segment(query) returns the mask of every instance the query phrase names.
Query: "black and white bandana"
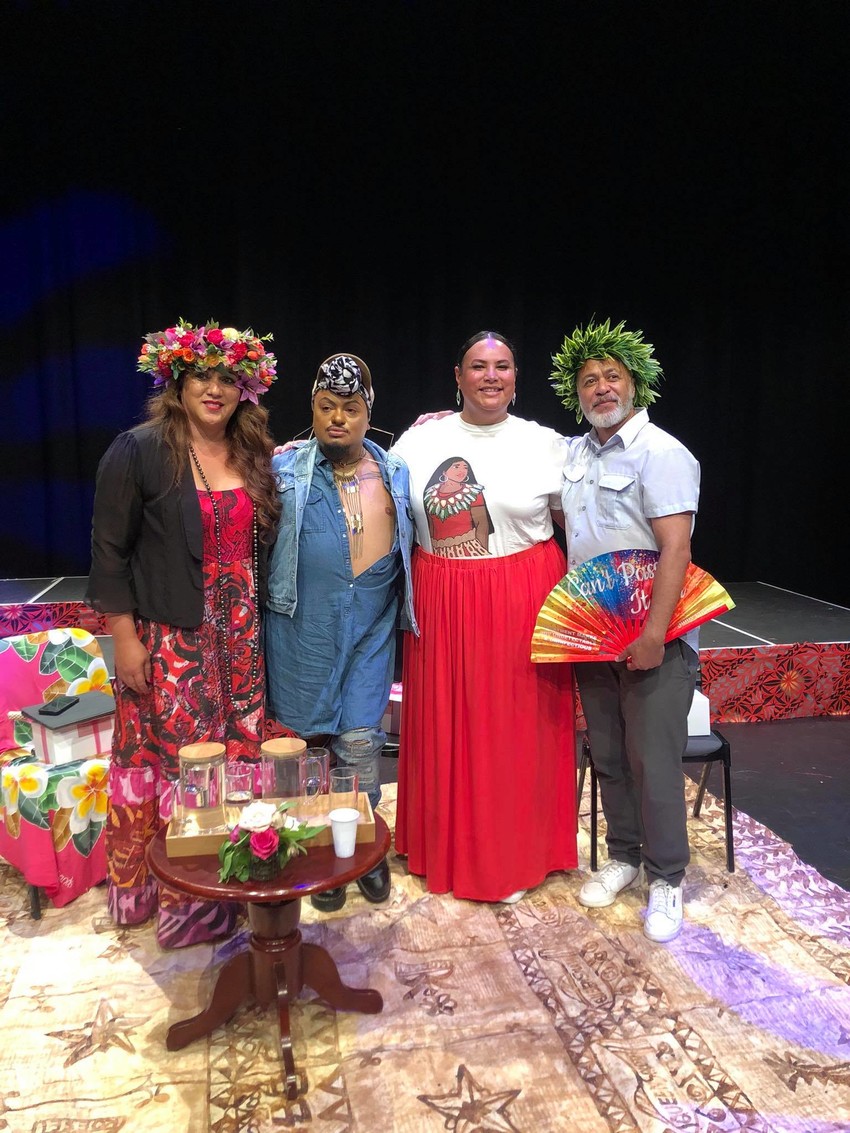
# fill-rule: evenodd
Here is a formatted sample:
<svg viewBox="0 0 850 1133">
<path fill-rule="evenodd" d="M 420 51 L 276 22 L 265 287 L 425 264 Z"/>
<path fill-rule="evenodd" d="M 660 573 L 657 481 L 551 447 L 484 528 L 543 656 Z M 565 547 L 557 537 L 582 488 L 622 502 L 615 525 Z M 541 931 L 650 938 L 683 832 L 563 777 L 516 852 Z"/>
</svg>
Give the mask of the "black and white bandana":
<svg viewBox="0 0 850 1133">
<path fill-rule="evenodd" d="M 364 382 L 360 366 L 349 356 L 340 354 L 333 357 L 321 366 L 312 391 L 312 399 L 319 391 L 324 390 L 341 397 L 352 397 L 358 395 L 362 397 L 370 415 L 374 395 Z"/>
</svg>

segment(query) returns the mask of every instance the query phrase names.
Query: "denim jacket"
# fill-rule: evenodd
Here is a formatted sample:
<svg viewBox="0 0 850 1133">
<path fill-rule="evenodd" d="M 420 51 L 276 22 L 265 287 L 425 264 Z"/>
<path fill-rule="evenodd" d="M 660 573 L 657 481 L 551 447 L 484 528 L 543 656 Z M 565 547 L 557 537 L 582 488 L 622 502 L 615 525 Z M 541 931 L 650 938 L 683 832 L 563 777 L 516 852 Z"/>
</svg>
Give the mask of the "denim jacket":
<svg viewBox="0 0 850 1133">
<path fill-rule="evenodd" d="M 305 508 L 311 486 L 318 447 L 317 440 L 313 439 L 274 457 L 272 463 L 282 507 L 279 530 L 270 565 L 268 606 L 273 611 L 292 616 L 297 606 L 297 583 L 298 547 Z M 404 572 L 404 599 L 400 621 L 403 628 L 419 633 L 413 609 L 411 570 L 411 554 L 415 528 L 409 498 L 409 476 L 406 464 L 398 457 L 385 451 L 366 438 L 363 445 L 380 465 L 386 487 L 391 494 L 396 512 L 399 542 Z"/>
</svg>

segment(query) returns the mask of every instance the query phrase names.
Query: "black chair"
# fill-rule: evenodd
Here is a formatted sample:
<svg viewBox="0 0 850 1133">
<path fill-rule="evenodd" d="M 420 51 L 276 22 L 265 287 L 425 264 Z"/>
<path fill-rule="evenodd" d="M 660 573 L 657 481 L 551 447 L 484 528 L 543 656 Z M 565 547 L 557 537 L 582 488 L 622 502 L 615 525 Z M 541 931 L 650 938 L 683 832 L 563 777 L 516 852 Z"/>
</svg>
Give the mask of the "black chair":
<svg viewBox="0 0 850 1133">
<path fill-rule="evenodd" d="M 726 863 L 728 872 L 735 872 L 731 786 L 731 750 L 728 740 L 714 727 L 709 735 L 689 736 L 683 763 L 704 763 L 700 778 L 693 813 L 694 818 L 699 816 L 710 772 L 714 763 L 721 762 L 723 766 Z M 598 804 L 597 777 L 588 736 L 582 738 L 582 752 L 580 762 L 577 795 L 577 810 L 582 796 L 586 771 L 590 769 L 591 812 L 590 817 L 590 865 L 592 872 L 597 870 L 597 840 Z"/>
</svg>

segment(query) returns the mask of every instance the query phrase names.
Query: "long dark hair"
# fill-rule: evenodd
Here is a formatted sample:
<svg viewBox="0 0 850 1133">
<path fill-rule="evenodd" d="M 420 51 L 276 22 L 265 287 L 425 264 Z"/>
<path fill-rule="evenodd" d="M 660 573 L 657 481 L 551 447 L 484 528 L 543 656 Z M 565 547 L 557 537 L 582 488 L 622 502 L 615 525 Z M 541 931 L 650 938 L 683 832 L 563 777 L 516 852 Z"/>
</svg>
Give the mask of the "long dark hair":
<svg viewBox="0 0 850 1133">
<path fill-rule="evenodd" d="M 453 456 L 443 462 L 437 467 L 426 485 L 426 489 L 431 486 L 440 481 L 440 477 L 445 473 L 452 464 L 462 461 L 467 465 L 468 471 L 468 482 L 472 484 L 478 484 L 471 466 L 464 456 Z"/>
<path fill-rule="evenodd" d="M 247 400 L 238 404 L 226 427 L 229 450 L 228 464 L 240 475 L 255 506 L 258 529 L 263 543 L 274 542 L 281 510 L 271 465 L 274 442 L 268 428 L 268 410 Z M 169 381 L 161 392 L 156 391 L 149 397 L 146 407 L 146 420 L 157 426 L 168 451 L 175 485 L 185 471 L 190 434 L 188 420 L 181 398 L 184 380 L 182 374 L 177 382 Z"/>
</svg>

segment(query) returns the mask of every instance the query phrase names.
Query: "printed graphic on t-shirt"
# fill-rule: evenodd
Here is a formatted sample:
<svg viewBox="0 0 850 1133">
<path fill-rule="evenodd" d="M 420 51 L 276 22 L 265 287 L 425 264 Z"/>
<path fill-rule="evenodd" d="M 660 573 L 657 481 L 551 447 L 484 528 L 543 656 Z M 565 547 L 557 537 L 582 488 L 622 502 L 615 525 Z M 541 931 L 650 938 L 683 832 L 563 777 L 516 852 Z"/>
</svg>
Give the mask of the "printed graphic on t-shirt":
<svg viewBox="0 0 850 1133">
<path fill-rule="evenodd" d="M 451 558 L 471 558 L 488 556 L 491 552 L 488 545 L 493 526 L 486 504 L 483 486 L 477 482 L 469 462 L 457 455 L 444 461 L 435 469 L 423 493 L 423 501 L 429 529 L 433 554 Z"/>
</svg>

